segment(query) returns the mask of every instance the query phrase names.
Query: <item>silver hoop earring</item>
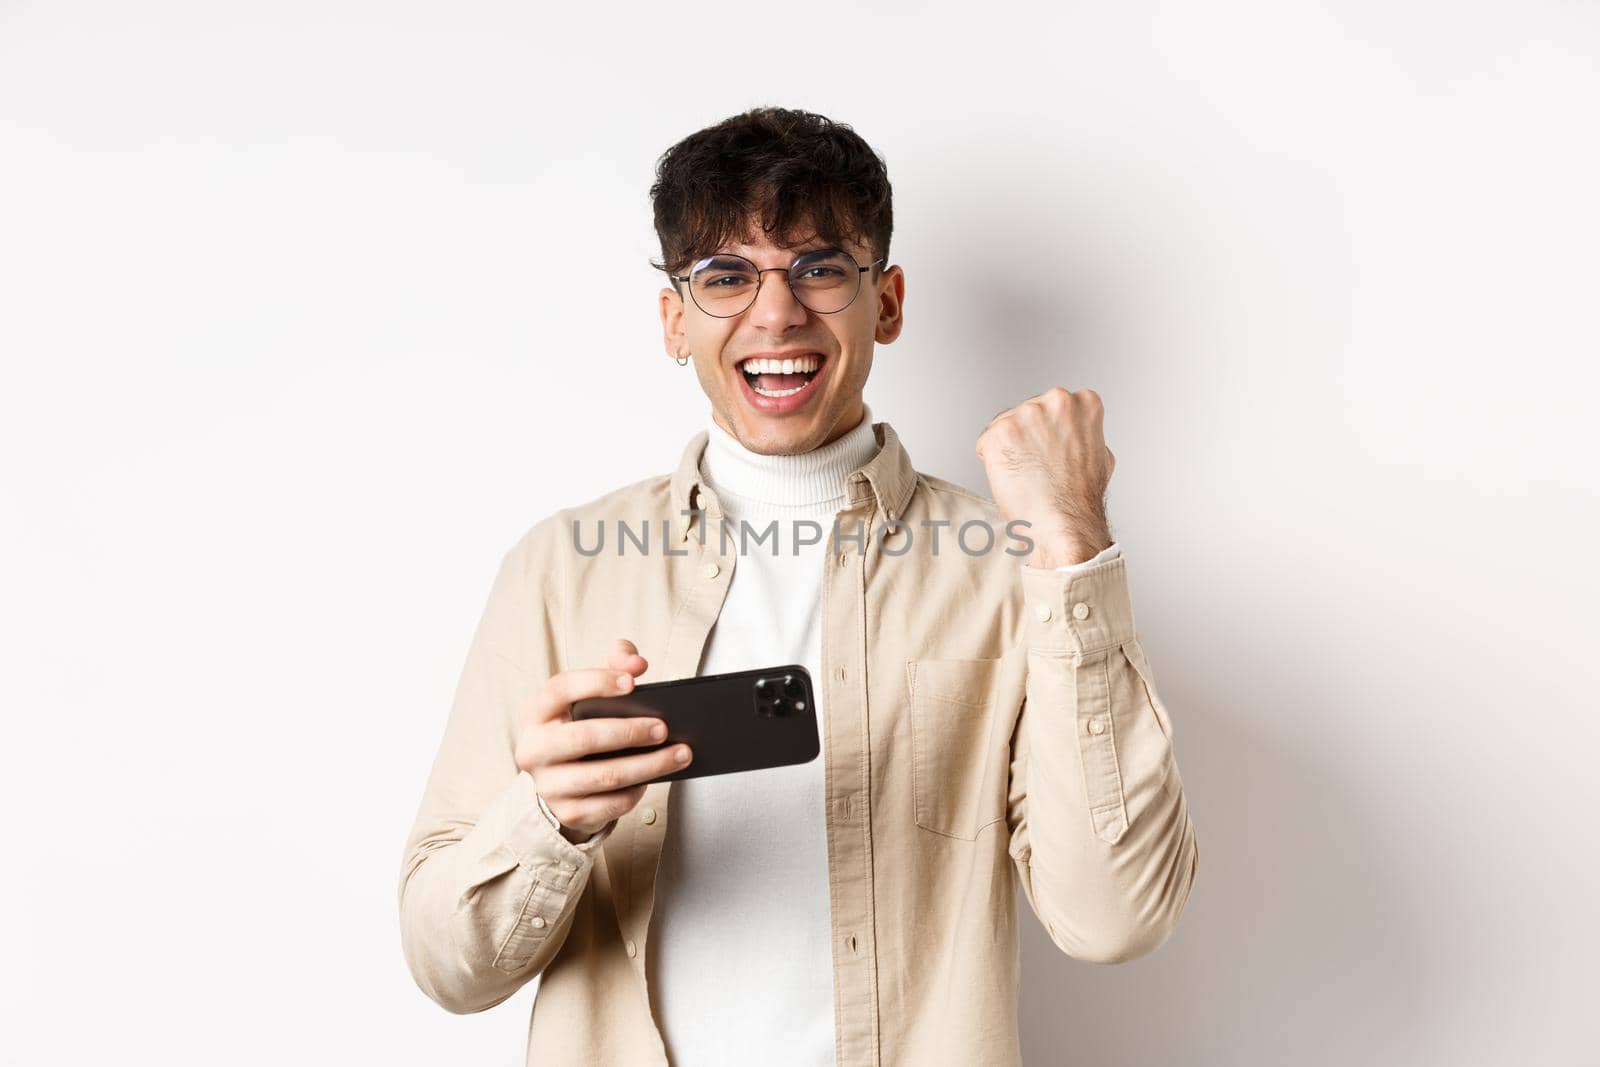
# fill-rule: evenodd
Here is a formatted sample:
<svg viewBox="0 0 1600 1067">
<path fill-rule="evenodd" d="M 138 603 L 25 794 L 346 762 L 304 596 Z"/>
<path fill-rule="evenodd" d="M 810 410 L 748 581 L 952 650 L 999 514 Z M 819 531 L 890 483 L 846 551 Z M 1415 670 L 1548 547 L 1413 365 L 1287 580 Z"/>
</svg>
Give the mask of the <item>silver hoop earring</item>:
<svg viewBox="0 0 1600 1067">
<path fill-rule="evenodd" d="M 689 361 L 689 357 L 683 356 L 675 357 L 677 363 L 681 366 L 687 365 Z"/>
</svg>

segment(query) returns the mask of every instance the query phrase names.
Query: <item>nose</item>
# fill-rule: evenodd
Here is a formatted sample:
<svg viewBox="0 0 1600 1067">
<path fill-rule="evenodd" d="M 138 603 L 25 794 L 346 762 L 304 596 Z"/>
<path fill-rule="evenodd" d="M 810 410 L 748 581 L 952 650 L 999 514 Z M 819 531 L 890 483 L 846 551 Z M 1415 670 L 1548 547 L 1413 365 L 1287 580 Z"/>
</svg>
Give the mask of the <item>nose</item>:
<svg viewBox="0 0 1600 1067">
<path fill-rule="evenodd" d="M 789 285 L 786 269 L 771 268 L 760 272 L 761 279 L 756 296 L 749 313 L 753 322 L 772 330 L 782 330 L 795 325 L 804 325 L 810 311 L 797 300 Z M 769 278 L 769 272 L 778 276 Z"/>
</svg>

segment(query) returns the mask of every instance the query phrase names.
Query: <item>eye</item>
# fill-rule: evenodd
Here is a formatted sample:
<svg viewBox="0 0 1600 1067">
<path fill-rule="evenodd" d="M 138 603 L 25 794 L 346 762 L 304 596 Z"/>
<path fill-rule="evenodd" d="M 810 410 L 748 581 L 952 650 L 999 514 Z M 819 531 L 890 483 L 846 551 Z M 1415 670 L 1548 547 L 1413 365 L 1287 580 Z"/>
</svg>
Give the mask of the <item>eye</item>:
<svg viewBox="0 0 1600 1067">
<path fill-rule="evenodd" d="M 691 285 L 700 290 L 715 288 L 722 289 L 736 289 L 754 282 L 752 265 L 736 256 L 715 256 L 699 262 L 691 272 Z"/>
<path fill-rule="evenodd" d="M 706 279 L 701 283 L 706 287 L 718 287 L 729 288 L 748 283 L 748 278 L 739 274 L 724 274 Z"/>
</svg>

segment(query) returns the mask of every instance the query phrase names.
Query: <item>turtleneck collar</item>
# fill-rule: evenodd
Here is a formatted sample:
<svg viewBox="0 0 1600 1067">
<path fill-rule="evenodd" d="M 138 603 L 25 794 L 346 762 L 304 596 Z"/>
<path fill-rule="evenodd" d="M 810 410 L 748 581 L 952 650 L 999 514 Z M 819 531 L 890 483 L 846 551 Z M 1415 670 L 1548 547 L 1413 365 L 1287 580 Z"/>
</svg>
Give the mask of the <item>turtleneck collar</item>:
<svg viewBox="0 0 1600 1067">
<path fill-rule="evenodd" d="M 872 459 L 880 447 L 873 431 L 871 410 L 863 403 L 863 416 L 858 425 L 836 440 L 812 451 L 791 455 L 768 455 L 752 452 L 710 418 L 707 444 L 700 461 L 700 471 L 729 516 L 826 512 L 836 512 L 847 499 L 847 477 Z"/>
</svg>

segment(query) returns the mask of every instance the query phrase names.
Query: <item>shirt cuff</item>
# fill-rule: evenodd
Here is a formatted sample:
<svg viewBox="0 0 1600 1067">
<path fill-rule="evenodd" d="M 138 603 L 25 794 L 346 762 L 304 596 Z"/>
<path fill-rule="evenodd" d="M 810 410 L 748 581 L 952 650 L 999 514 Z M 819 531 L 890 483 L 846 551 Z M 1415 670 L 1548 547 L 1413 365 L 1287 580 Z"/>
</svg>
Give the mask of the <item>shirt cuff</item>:
<svg viewBox="0 0 1600 1067">
<path fill-rule="evenodd" d="M 1121 555 L 1120 545 L 1115 542 L 1089 559 L 1078 563 L 1065 565 L 1055 568 L 1056 571 L 1069 573 L 1078 571 L 1107 560 L 1116 558 Z"/>
<path fill-rule="evenodd" d="M 575 867 L 583 867 L 592 861 L 591 853 L 600 846 L 615 825 L 615 821 L 580 843 L 570 842 L 561 831 L 559 822 L 538 795 L 531 776 L 525 771 L 519 771 L 513 787 L 525 814 L 510 829 L 508 845 L 525 867 L 535 871 L 552 859 L 568 861 Z"/>
<path fill-rule="evenodd" d="M 1126 558 L 1119 552 L 1116 556 L 1057 569 L 1039 568 L 1025 563 L 1021 565 L 1026 635 L 1029 648 L 1042 651 L 1088 654 L 1118 646 L 1136 638 L 1135 622 L 1126 577 Z"/>
</svg>

